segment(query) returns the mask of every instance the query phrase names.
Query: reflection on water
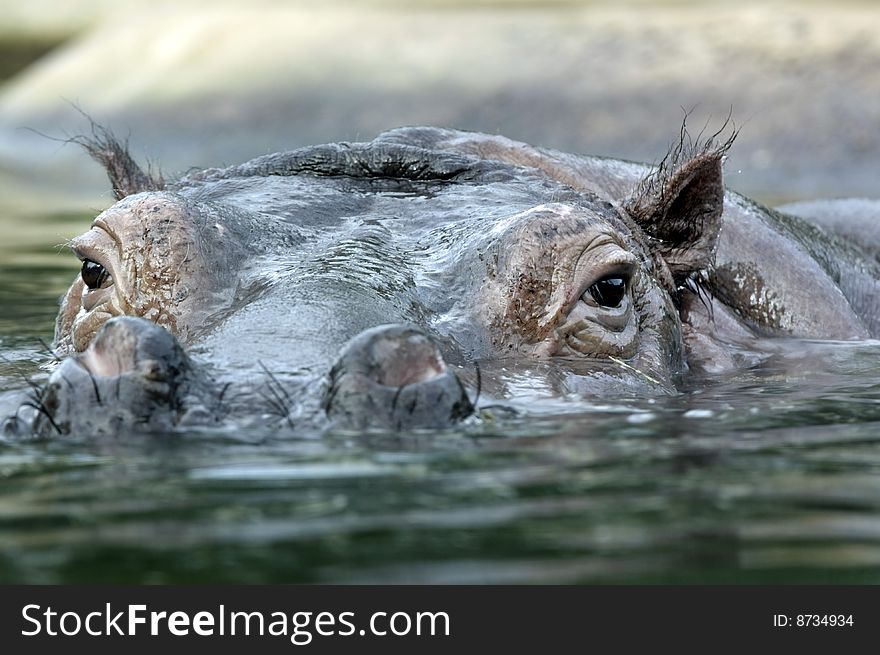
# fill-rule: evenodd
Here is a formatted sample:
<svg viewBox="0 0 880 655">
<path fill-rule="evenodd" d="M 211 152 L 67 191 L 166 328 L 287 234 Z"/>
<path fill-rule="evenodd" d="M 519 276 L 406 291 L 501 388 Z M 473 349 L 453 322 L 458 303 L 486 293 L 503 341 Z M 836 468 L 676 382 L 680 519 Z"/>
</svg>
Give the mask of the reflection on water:
<svg viewBox="0 0 880 655">
<path fill-rule="evenodd" d="M 762 366 L 722 382 L 691 381 L 690 389 L 678 396 L 636 400 L 607 399 L 567 415 L 496 421 L 454 432 L 392 435 L 308 434 L 292 438 L 265 433 L 232 431 L 93 441 L 0 442 L 0 581 L 41 583 L 79 581 L 152 582 L 627 582 L 880 582 L 880 344 L 787 343 Z M 0 390 L 22 386 L 22 376 L 40 376 L 39 364 L 49 358 L 38 338 L 49 340 L 57 301 L 76 269 L 76 262 L 46 249 L 7 239 L 0 248 Z M 46 234 L 66 231 L 68 220 L 45 220 Z"/>
</svg>

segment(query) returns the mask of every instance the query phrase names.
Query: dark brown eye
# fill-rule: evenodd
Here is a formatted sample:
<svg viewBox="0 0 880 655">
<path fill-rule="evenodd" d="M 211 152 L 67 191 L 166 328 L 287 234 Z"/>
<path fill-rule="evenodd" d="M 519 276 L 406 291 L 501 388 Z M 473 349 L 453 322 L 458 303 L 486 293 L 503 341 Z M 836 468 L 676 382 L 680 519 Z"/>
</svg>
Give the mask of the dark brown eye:
<svg viewBox="0 0 880 655">
<path fill-rule="evenodd" d="M 81 275 L 83 281 L 89 289 L 96 289 L 101 287 L 110 277 L 105 268 L 101 265 L 91 260 L 85 259 L 82 264 Z"/>
<path fill-rule="evenodd" d="M 619 277 L 608 277 L 600 280 L 588 288 L 588 292 L 595 302 L 602 307 L 613 308 L 619 307 L 626 293 L 626 279 Z"/>
</svg>

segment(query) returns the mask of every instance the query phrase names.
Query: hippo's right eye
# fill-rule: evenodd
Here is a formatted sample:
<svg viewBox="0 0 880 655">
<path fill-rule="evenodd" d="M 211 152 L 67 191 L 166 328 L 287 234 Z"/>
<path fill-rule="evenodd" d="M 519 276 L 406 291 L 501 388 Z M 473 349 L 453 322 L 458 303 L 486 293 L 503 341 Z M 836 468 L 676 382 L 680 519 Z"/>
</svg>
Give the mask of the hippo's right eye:
<svg viewBox="0 0 880 655">
<path fill-rule="evenodd" d="M 99 289 L 111 277 L 105 267 L 98 263 L 88 259 L 84 259 L 81 270 L 81 276 L 83 281 L 90 290 Z"/>
</svg>

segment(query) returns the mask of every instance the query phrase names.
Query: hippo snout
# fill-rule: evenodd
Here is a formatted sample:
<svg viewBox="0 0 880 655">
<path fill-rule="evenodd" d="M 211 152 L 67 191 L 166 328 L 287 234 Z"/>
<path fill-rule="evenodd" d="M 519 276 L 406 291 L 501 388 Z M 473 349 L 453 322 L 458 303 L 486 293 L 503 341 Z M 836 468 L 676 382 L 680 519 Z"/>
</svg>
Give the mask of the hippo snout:
<svg viewBox="0 0 880 655">
<path fill-rule="evenodd" d="M 323 403 L 326 412 L 334 426 L 357 429 L 371 428 L 386 429 L 441 428 L 449 426 L 473 413 L 473 407 L 463 386 L 455 374 L 448 368 L 436 343 L 417 327 L 405 325 L 384 325 L 364 331 L 348 342 L 343 348 L 329 375 L 329 387 Z"/>
<path fill-rule="evenodd" d="M 35 434 L 47 436 L 54 434 L 119 434 L 123 432 L 149 432 L 169 430 L 178 425 L 202 423 L 212 394 L 211 385 L 194 365 L 173 335 L 165 329 L 147 320 L 133 317 L 117 317 L 107 321 L 84 352 L 65 359 L 52 374 L 35 407 L 37 411 L 31 428 Z"/>
</svg>

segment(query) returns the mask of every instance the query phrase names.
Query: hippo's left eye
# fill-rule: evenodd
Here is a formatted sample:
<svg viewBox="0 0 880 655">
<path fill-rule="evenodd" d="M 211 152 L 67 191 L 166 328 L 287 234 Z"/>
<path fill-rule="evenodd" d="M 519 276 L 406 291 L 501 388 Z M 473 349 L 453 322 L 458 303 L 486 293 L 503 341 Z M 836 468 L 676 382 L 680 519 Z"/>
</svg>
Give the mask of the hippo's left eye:
<svg viewBox="0 0 880 655">
<path fill-rule="evenodd" d="M 88 259 L 84 259 L 81 270 L 81 276 L 83 281 L 90 290 L 98 289 L 111 277 L 105 267 L 98 263 Z"/>
<path fill-rule="evenodd" d="M 623 277 L 615 276 L 610 276 L 600 280 L 589 287 L 587 291 L 596 303 L 600 306 L 608 308 L 615 308 L 619 307 L 626 293 L 627 283 Z"/>
</svg>

